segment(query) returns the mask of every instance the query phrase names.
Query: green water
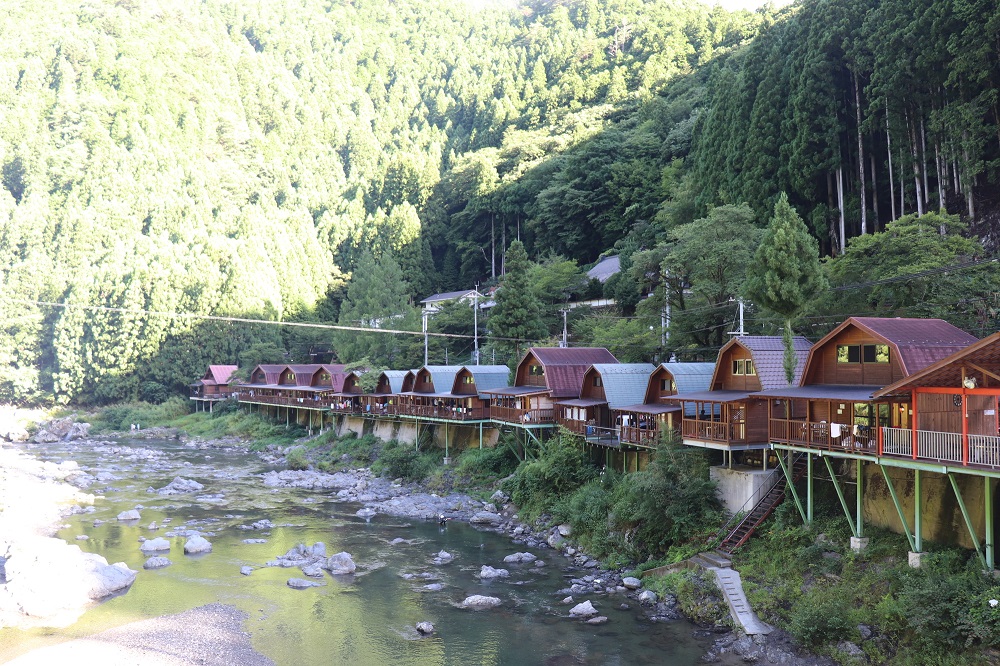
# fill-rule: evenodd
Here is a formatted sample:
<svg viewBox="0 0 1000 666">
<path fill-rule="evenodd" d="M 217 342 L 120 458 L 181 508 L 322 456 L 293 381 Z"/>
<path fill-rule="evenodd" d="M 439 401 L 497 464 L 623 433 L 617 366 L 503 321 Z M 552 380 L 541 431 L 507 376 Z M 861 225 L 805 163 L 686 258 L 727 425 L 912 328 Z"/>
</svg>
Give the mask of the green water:
<svg viewBox="0 0 1000 666">
<path fill-rule="evenodd" d="M 567 561 L 550 550 L 534 550 L 547 566 L 503 564 L 504 556 L 526 549 L 499 535 L 454 522 L 447 525 L 378 515 L 369 523 L 353 515 L 360 505 L 332 502 L 329 492 L 264 488 L 256 474 L 269 470 L 254 456 L 236 452 L 192 450 L 174 442 L 137 442 L 133 445 L 165 451 L 161 460 L 133 462 L 121 455 L 103 454 L 77 448 L 32 450 L 33 455 L 56 461 L 75 460 L 89 473 L 110 472 L 121 479 L 95 483 L 88 491 L 105 496 L 96 502 L 97 512 L 69 517 L 59 536 L 113 562 L 123 561 L 140 573 L 129 591 L 92 608 L 73 626 L 56 630 L 0 630 L 0 662 L 42 645 L 89 634 L 123 623 L 183 611 L 215 601 L 233 605 L 250 615 L 245 627 L 255 648 L 279 664 L 439 665 L 459 664 L 698 664 L 709 643 L 692 638 L 693 626 L 685 622 L 649 623 L 633 601 L 621 597 L 589 597 L 610 622 L 595 627 L 570 619 L 557 591 L 587 572 L 566 570 Z M 289 577 L 303 578 L 301 570 L 262 566 L 300 543 L 325 542 L 328 554 L 347 550 L 359 566 L 356 576 L 324 577 L 325 587 L 295 590 L 286 586 Z M 170 537 L 169 568 L 145 571 L 138 541 L 183 528 L 200 530 L 213 545 L 212 553 L 198 556 L 183 555 L 184 537 Z M 200 493 L 164 497 L 145 490 L 165 486 L 176 474 L 206 485 Z M 455 605 L 470 594 L 487 594 L 504 600 L 500 608 L 478 611 L 461 610 Z M 510 569 L 510 579 L 483 583 L 475 577 L 483 564 Z M 443 590 L 430 592 L 419 589 L 431 580 L 405 580 L 401 574 L 423 572 L 439 575 Z M 143 507 L 138 525 L 119 524 L 117 514 L 140 503 Z M 437 630 L 433 637 L 417 639 L 414 624 L 430 620 Z M 241 530 L 238 526 L 267 518 L 278 527 L 264 531 Z M 434 566 L 430 559 L 443 548 L 456 557 L 446 566 Z M 243 565 L 258 567 L 249 577 L 239 574 Z M 267 538 L 265 544 L 243 544 L 247 538 Z M 74 541 L 79 534 L 88 534 L 88 541 Z M 633 609 L 617 609 L 626 600 Z M 95 528 L 94 519 L 108 521 Z M 161 528 L 147 529 L 154 520 Z M 389 544 L 398 537 L 407 543 Z"/>
</svg>

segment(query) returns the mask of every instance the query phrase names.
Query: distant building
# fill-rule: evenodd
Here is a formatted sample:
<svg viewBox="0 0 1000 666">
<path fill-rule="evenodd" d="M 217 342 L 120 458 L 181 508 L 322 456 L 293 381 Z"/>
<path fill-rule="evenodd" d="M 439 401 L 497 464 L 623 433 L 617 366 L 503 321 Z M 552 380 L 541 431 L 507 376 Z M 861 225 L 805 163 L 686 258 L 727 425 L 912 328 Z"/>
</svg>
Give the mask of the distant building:
<svg viewBox="0 0 1000 666">
<path fill-rule="evenodd" d="M 467 301 L 470 305 L 477 299 L 481 299 L 484 297 L 475 289 L 464 290 L 434 294 L 420 301 L 423 307 L 424 312 L 432 314 L 439 311 L 444 304 L 455 301 Z"/>
<path fill-rule="evenodd" d="M 595 279 L 603 284 L 614 275 L 620 272 L 620 259 L 618 255 L 601 258 L 592 268 L 587 271 L 587 275 L 589 279 Z"/>
</svg>

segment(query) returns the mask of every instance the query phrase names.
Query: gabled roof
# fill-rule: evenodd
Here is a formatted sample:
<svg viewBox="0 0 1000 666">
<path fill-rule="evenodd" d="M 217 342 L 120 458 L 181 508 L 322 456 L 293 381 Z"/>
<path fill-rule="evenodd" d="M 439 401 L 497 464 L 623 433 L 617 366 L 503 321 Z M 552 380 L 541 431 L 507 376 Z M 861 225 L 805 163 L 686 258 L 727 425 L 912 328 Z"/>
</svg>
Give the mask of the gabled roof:
<svg viewBox="0 0 1000 666">
<path fill-rule="evenodd" d="M 638 403 L 643 400 L 648 383 L 649 376 L 655 367 L 651 364 L 646 363 L 634 364 L 595 364 L 590 367 L 601 375 L 604 391 L 609 408 L 616 409 L 622 406 Z"/>
<path fill-rule="evenodd" d="M 545 380 L 552 397 L 579 397 L 584 373 L 593 364 L 613 364 L 619 362 L 607 349 L 582 347 L 574 348 L 542 347 L 531 347 L 521 361 L 522 364 L 530 353 L 545 367 Z"/>
<path fill-rule="evenodd" d="M 781 336 L 740 336 L 732 339 L 720 350 L 712 380 L 712 386 L 716 381 L 716 377 L 719 370 L 719 362 L 732 346 L 739 345 L 745 348 L 750 354 L 763 390 L 782 388 L 789 386 L 785 376 L 783 361 L 784 357 L 784 344 Z M 799 384 L 811 346 L 810 342 L 802 336 L 793 336 L 793 347 L 797 360 L 792 386 Z"/>
<path fill-rule="evenodd" d="M 420 302 L 425 304 L 455 300 L 465 297 L 472 297 L 478 294 L 477 289 L 469 289 L 460 291 L 446 292 L 432 295 L 424 299 Z M 480 298 L 483 295 L 479 294 Z"/>
<path fill-rule="evenodd" d="M 611 276 L 620 272 L 620 257 L 616 255 L 603 258 L 586 272 L 589 279 L 596 279 L 602 283 L 606 282 Z"/>
<path fill-rule="evenodd" d="M 880 397 L 905 393 L 916 387 L 952 387 L 959 389 L 962 385 L 962 369 L 965 365 L 967 376 L 976 377 L 981 388 L 985 380 L 982 371 L 983 369 L 1000 376 L 1000 331 L 978 341 L 955 353 L 932 364 L 877 392 L 874 397 Z M 992 381 L 994 385 L 1000 382 Z"/>
<path fill-rule="evenodd" d="M 209 365 L 206 373 L 201 381 L 203 385 L 223 385 L 228 384 L 230 377 L 239 367 L 235 365 Z"/>
<path fill-rule="evenodd" d="M 391 394 L 399 394 L 402 390 L 404 377 L 409 373 L 409 371 L 403 370 L 384 370 L 380 375 L 378 383 L 380 383 L 383 376 L 389 383 Z"/>
<path fill-rule="evenodd" d="M 436 393 L 446 393 L 451 390 L 454 384 L 457 373 L 461 370 L 463 366 L 455 365 L 428 365 L 414 371 L 415 378 L 424 370 L 429 371 Z"/>
<path fill-rule="evenodd" d="M 265 380 L 264 384 L 278 384 L 278 379 L 283 370 L 288 366 L 281 364 L 260 364 L 253 369 L 250 374 L 251 379 L 259 370 L 265 373 Z"/>
<path fill-rule="evenodd" d="M 489 396 L 482 392 L 492 389 L 505 387 L 508 385 L 510 370 L 506 365 L 468 365 L 463 368 L 472 374 L 476 385 L 476 389 L 479 397 L 488 400 Z M 459 386 L 453 385 L 452 392 L 457 394 Z M 455 382 L 459 376 L 456 375 Z"/>
<path fill-rule="evenodd" d="M 710 387 L 716 364 L 708 362 L 666 362 L 659 365 L 654 371 L 661 368 L 670 373 L 675 383 L 677 392 L 681 393 L 706 390 Z M 652 380 L 652 372 L 649 379 Z"/>
<path fill-rule="evenodd" d="M 942 319 L 900 318 L 850 317 L 819 342 L 816 347 L 827 341 L 848 326 L 853 325 L 876 337 L 883 339 L 893 348 L 905 375 L 911 375 L 949 356 L 966 348 L 978 340 L 974 337 Z"/>
</svg>

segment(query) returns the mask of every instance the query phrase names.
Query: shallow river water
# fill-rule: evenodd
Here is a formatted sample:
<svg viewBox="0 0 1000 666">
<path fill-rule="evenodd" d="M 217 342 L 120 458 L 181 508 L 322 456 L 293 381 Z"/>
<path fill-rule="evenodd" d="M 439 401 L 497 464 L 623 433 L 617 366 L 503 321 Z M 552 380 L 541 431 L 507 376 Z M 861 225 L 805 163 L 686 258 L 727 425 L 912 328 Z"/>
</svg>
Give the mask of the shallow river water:
<svg viewBox="0 0 1000 666">
<path fill-rule="evenodd" d="M 698 664 L 710 641 L 691 637 L 695 627 L 687 622 L 653 623 L 646 620 L 636 601 L 620 596 L 594 596 L 591 601 L 610 622 L 596 627 L 569 618 L 557 592 L 588 572 L 568 568 L 568 560 L 550 550 L 532 550 L 547 566 L 503 564 L 504 556 L 527 549 L 506 537 L 453 521 L 443 528 L 436 523 L 378 515 L 368 522 L 354 515 L 360 505 L 331 501 L 328 491 L 265 488 L 258 475 L 271 469 L 254 455 L 230 450 L 198 450 L 176 442 L 122 441 L 118 452 L 66 444 L 30 448 L 31 455 L 52 461 L 76 460 L 83 470 L 102 479 L 86 490 L 98 496 L 95 512 L 70 516 L 58 536 L 115 562 L 123 561 L 140 573 L 129 592 L 90 608 L 77 623 L 67 628 L 29 631 L 0 629 L 0 662 L 34 648 L 89 634 L 124 623 L 179 612 L 213 602 L 233 605 L 250 615 L 245 626 L 254 648 L 280 664 L 436 665 L 451 664 Z M 324 586 L 296 591 L 285 584 L 290 577 L 303 577 L 300 570 L 263 566 L 300 543 L 311 544 L 323 541 L 329 554 L 347 550 L 359 566 L 356 576 L 324 576 Z M 169 538 L 171 567 L 146 571 L 139 538 Z M 184 536 L 167 537 L 169 531 L 197 529 L 213 544 L 213 552 L 197 556 L 183 555 Z M 202 492 L 164 497 L 146 489 L 163 487 L 178 475 L 206 485 Z M 473 612 L 455 606 L 471 593 L 501 597 L 501 607 Z M 510 579 L 482 583 L 475 577 L 483 564 L 510 569 Z M 440 577 L 441 591 L 422 591 L 428 580 L 405 580 L 403 574 L 426 572 Z M 138 524 L 119 523 L 117 513 L 142 505 Z M 437 630 L 430 638 L 417 638 L 415 623 L 431 621 Z M 456 556 L 452 563 L 436 567 L 431 560 L 442 549 Z M 267 530 L 240 529 L 263 518 L 277 526 Z M 152 450 L 163 453 L 148 459 L 130 452 Z M 250 576 L 240 575 L 244 564 L 256 568 Z M 259 545 L 242 542 L 252 538 L 267 539 Z M 632 609 L 618 610 L 625 601 Z"/>
</svg>

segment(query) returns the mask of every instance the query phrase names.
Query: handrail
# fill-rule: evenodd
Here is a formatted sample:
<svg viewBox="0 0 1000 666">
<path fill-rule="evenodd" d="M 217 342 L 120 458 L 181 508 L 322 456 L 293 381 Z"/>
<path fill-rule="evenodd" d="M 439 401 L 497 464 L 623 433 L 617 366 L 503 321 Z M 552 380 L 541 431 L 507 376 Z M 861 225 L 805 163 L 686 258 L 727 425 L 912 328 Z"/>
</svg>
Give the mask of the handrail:
<svg viewBox="0 0 1000 666">
<path fill-rule="evenodd" d="M 757 499 L 756 494 L 751 496 L 730 519 L 716 534 L 717 543 L 722 543 L 728 535 L 740 527 L 753 512 L 764 500 L 778 485 L 786 480 L 783 474 L 776 474 L 774 480 L 761 495 Z M 793 459 L 792 464 L 792 469 L 806 455 L 805 453 L 798 453 Z M 753 505 L 748 512 L 747 507 L 751 502 L 755 502 Z"/>
</svg>

